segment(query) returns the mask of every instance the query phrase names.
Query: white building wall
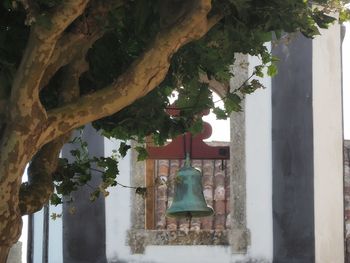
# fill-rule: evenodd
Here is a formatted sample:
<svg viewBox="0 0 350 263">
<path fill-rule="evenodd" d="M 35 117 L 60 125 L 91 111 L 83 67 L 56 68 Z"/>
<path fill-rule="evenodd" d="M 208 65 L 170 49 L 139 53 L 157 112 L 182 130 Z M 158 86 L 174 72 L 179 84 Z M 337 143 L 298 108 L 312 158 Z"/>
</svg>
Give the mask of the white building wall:
<svg viewBox="0 0 350 263">
<path fill-rule="evenodd" d="M 128 262 L 181 263 L 243 262 L 253 259 L 259 259 L 259 262 L 272 262 L 273 253 L 272 234 L 272 188 L 271 155 L 271 79 L 267 78 L 263 81 L 267 89 L 257 91 L 255 94 L 247 96 L 245 109 L 246 119 L 246 143 L 247 201 L 247 226 L 250 231 L 251 241 L 247 254 L 232 254 L 230 247 L 218 246 L 148 246 L 144 254 L 131 254 L 126 239 L 127 232 L 131 226 L 131 194 L 135 194 L 130 190 L 119 186 L 110 190 L 110 194 L 106 201 L 106 231 L 107 259 L 111 262 Z M 129 186 L 131 158 L 128 154 L 120 163 L 120 174 L 117 178 L 119 182 Z M 105 154 L 109 156 L 116 147 L 116 143 L 106 140 L 105 147 Z M 258 62 L 256 58 L 250 58 L 250 72 Z"/>
<path fill-rule="evenodd" d="M 62 234 L 62 219 L 58 218 L 55 220 L 51 219 L 51 215 L 55 212 L 58 216 L 62 214 L 62 204 L 57 206 L 49 206 L 49 212 L 50 218 L 48 222 L 49 226 L 48 245 L 48 262 L 53 263 L 63 263 Z M 42 209 L 34 214 L 34 234 L 33 241 L 34 245 L 33 258 L 33 263 L 42 262 L 43 254 L 43 246 L 44 242 L 43 237 L 43 232 L 44 216 L 43 209 Z M 22 256 L 22 261 L 26 263 L 26 261 Z M 26 247 L 23 249 L 27 249 Z"/>
<path fill-rule="evenodd" d="M 55 212 L 58 216 L 62 214 L 62 205 L 57 205 L 59 206 L 50 206 L 49 209 L 50 216 L 49 223 L 49 230 L 48 251 L 48 262 L 53 263 L 61 263 L 63 260 L 62 235 L 62 227 L 63 227 L 61 218 L 57 218 L 56 220 L 51 219 L 51 215 Z"/>
<path fill-rule="evenodd" d="M 250 231 L 251 237 L 251 244 L 249 251 L 252 257 L 265 259 L 269 262 L 272 262 L 273 254 L 273 236 L 272 205 L 272 137 L 271 133 L 272 129 L 271 94 L 271 78 L 267 77 L 260 80 L 266 88 L 257 91 L 246 98 L 245 121 L 246 119 L 246 149 L 247 211 L 247 226 Z M 261 62 L 255 57 L 249 57 L 250 76 L 254 66 Z"/>
<path fill-rule="evenodd" d="M 315 237 L 316 263 L 330 262 L 339 263 L 344 261 L 344 227 L 343 204 L 343 144 L 342 121 L 342 102 L 341 79 L 341 61 L 340 28 L 338 24 L 327 30 L 322 30 L 322 35 L 317 37 L 313 42 L 313 107 L 314 129 L 314 184 L 315 206 Z"/>
<path fill-rule="evenodd" d="M 34 217 L 34 233 L 33 242 L 35 245 L 34 244 L 33 258 L 33 262 L 42 262 L 43 236 L 43 210 L 40 210 L 33 215 Z"/>
<path fill-rule="evenodd" d="M 246 262 L 252 259 L 262 262 L 272 262 L 273 257 L 272 200 L 271 105 L 271 78 L 266 78 L 262 80 L 267 89 L 257 91 L 251 95 L 247 96 L 245 103 L 246 159 L 246 209 L 247 227 L 250 233 L 250 241 L 247 254 L 233 254 L 230 247 L 218 246 L 148 246 L 144 254 L 132 254 L 127 243 L 127 232 L 131 227 L 131 197 L 135 191 L 119 186 L 109 189 L 110 194 L 106 201 L 106 254 L 109 262 L 142 262 L 167 263 Z M 344 262 L 343 197 L 342 119 L 341 88 L 340 31 L 339 26 L 334 26 L 313 41 L 313 99 L 314 143 L 315 244 L 316 263 L 338 263 Z M 49 262 L 56 263 L 62 262 L 62 220 L 50 221 Z M 41 262 L 42 252 L 42 212 L 35 213 L 34 254 L 34 262 Z M 125 185 L 130 185 L 132 158 L 128 155 L 120 161 L 118 181 Z M 105 140 L 105 156 L 111 155 L 113 149 L 118 149 L 117 142 Z M 250 73 L 259 62 L 256 58 L 249 57 L 249 69 Z M 52 207 L 50 212 L 60 213 L 60 207 L 56 212 Z"/>
<path fill-rule="evenodd" d="M 128 258 L 130 255 L 130 250 L 126 243 L 127 237 L 127 231 L 131 226 L 131 190 L 128 188 L 124 188 L 118 185 L 117 187 L 109 188 L 110 195 L 105 199 L 106 215 L 106 253 L 107 259 L 111 260 L 111 262 Z M 119 173 L 117 181 L 125 185 L 130 185 L 131 167 L 131 158 L 130 154 L 127 154 L 124 159 L 121 160 L 119 164 Z M 105 156 L 110 156 L 113 150 L 120 148 L 115 140 L 109 140 L 105 139 Z"/>
<path fill-rule="evenodd" d="M 132 190 L 118 186 L 109 190 L 110 194 L 106 201 L 106 254 L 109 262 L 127 262 L 178 263 L 247 262 L 252 259 L 260 260 L 256 262 L 272 262 L 273 254 L 272 205 L 271 116 L 271 79 L 267 78 L 262 81 L 267 88 L 263 90 L 259 90 L 246 98 L 245 106 L 246 154 L 246 203 L 247 227 L 250 232 L 250 243 L 247 254 L 232 254 L 230 247 L 218 246 L 148 246 L 144 254 L 131 254 L 127 241 L 127 231 L 131 228 Z M 340 31 L 337 25 L 313 41 L 313 88 L 314 148 L 315 233 L 316 263 L 340 263 L 344 261 L 343 203 L 343 180 L 342 133 L 340 50 Z M 50 222 L 49 262 L 58 263 L 62 262 L 62 245 L 61 241 L 62 227 L 58 221 Z M 42 212 L 35 214 L 35 226 L 34 241 L 35 245 L 34 262 L 41 262 L 42 244 Z M 131 176 L 131 156 L 127 155 L 120 163 L 118 181 L 123 184 L 129 185 Z M 111 155 L 113 149 L 117 149 L 117 142 L 105 140 L 105 156 Z M 250 73 L 258 62 L 256 58 L 249 58 L 249 67 Z"/>
</svg>

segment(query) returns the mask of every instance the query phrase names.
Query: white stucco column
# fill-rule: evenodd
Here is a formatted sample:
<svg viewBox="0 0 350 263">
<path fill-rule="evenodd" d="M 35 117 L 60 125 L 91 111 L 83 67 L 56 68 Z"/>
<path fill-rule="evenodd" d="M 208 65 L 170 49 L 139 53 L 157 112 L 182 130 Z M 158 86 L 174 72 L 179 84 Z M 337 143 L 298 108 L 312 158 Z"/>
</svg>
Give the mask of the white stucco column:
<svg viewBox="0 0 350 263">
<path fill-rule="evenodd" d="M 250 231 L 251 244 L 249 248 L 249 253 L 253 258 L 257 258 L 266 262 L 272 262 L 273 256 L 273 232 L 272 209 L 272 137 L 271 132 L 272 118 L 271 95 L 271 78 L 267 76 L 259 81 L 267 88 L 256 91 L 246 97 L 245 111 L 246 121 L 246 161 L 247 213 L 247 226 Z M 253 72 L 255 66 L 259 65 L 261 62 L 258 58 L 249 56 L 249 75 Z"/>
<path fill-rule="evenodd" d="M 313 41 L 313 114 L 314 124 L 313 128 L 314 138 L 314 166 L 315 228 L 315 257 L 317 263 L 330 262 L 338 263 L 344 261 L 344 227 L 343 204 L 343 143 L 342 120 L 342 102 L 341 79 L 341 45 L 340 26 L 336 25 L 327 30 L 322 30 L 322 35 L 317 37 Z"/>
</svg>

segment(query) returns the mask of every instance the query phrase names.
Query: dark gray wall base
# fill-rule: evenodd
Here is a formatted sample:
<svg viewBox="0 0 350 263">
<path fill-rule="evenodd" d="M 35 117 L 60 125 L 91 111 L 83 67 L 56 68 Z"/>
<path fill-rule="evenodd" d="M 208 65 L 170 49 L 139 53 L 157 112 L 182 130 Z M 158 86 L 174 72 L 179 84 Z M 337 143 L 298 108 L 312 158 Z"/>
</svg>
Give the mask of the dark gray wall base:
<svg viewBox="0 0 350 263">
<path fill-rule="evenodd" d="M 314 220 L 313 160 L 313 122 L 312 99 L 312 40 L 299 36 L 287 45 L 280 45 L 273 50 L 274 55 L 280 57 L 279 72 L 272 82 L 272 138 L 273 182 L 273 215 L 274 263 L 307 263 L 315 261 Z"/>
<path fill-rule="evenodd" d="M 71 204 L 63 204 L 63 263 L 106 263 L 107 261 L 105 251 L 106 251 L 105 238 L 105 207 L 104 198 L 99 198 L 93 202 L 89 201 L 90 194 L 93 190 L 89 187 L 86 186 L 73 193 L 74 202 Z M 89 146 L 89 154 L 92 156 L 100 156 L 104 155 L 104 142 L 102 137 L 97 134 L 91 126 L 87 126 L 84 130 L 84 140 L 88 142 Z M 63 157 L 70 159 L 70 150 L 74 149 L 72 145 L 66 145 L 63 150 Z M 95 175 L 89 184 L 94 187 L 100 185 L 100 174 L 95 174 Z M 75 213 L 73 214 L 69 211 L 72 205 L 75 207 Z"/>
</svg>

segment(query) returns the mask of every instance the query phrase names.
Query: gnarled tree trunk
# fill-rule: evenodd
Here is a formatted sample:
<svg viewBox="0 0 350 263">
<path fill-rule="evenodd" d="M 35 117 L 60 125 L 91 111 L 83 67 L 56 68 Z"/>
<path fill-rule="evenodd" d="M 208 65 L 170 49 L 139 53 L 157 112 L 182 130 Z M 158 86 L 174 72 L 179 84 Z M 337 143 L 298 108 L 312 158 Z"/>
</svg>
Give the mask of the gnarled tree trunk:
<svg viewBox="0 0 350 263">
<path fill-rule="evenodd" d="M 34 212 L 46 202 L 52 192 L 52 183 L 51 174 L 55 169 L 55 162 L 60 148 L 65 141 L 62 136 L 66 137 L 70 131 L 87 123 L 104 117 L 119 111 L 145 95 L 159 85 L 167 73 L 172 55 L 181 47 L 187 43 L 201 37 L 214 25 L 220 20 L 220 16 L 207 17 L 211 7 L 211 0 L 202 0 L 190 1 L 189 8 L 186 13 L 182 15 L 180 19 L 156 36 L 149 48 L 138 58 L 134 62 L 126 72 L 118 77 L 114 82 L 103 89 L 87 95 L 71 100 L 70 94 L 61 106 L 51 110 L 45 110 L 39 99 L 39 92 L 42 86 L 47 84 L 52 76 L 65 65 L 69 72 L 67 79 L 66 86 L 73 87 L 77 85 L 77 81 L 84 68 L 73 59 L 85 54 L 89 47 L 101 36 L 101 32 L 97 27 L 93 33 L 85 36 L 74 32 L 74 27 L 68 33 L 64 31 L 78 17 L 83 13 L 88 3 L 92 5 L 100 5 L 101 1 L 75 0 L 65 0 L 60 6 L 50 17 L 51 25 L 49 29 L 36 24 L 32 26 L 29 40 L 19 68 L 15 76 L 10 98 L 6 98 L 6 102 L 0 97 L 0 115 L 5 116 L 5 120 L 0 122 L 0 263 L 5 262 L 10 248 L 18 239 L 21 233 L 22 222 L 21 215 Z M 33 159 L 31 174 L 33 180 L 21 187 L 21 180 L 25 167 Z M 43 161 L 43 167 L 36 168 L 37 162 Z M 100 7 L 98 12 L 105 12 Z M 46 155 L 53 149 L 50 156 Z M 124 2 L 115 0 L 110 2 Z M 80 22 L 76 22 L 77 28 Z"/>
</svg>

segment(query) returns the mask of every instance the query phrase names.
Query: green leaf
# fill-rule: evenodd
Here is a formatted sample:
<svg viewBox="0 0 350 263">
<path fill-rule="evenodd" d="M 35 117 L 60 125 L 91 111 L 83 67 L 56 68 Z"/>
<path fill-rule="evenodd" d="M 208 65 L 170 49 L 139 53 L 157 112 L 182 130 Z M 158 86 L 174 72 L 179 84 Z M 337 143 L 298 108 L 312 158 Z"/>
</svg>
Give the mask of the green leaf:
<svg viewBox="0 0 350 263">
<path fill-rule="evenodd" d="M 244 85 L 241 89 L 241 92 L 244 94 L 249 94 L 253 93 L 256 89 L 253 85 L 249 84 Z"/>
<path fill-rule="evenodd" d="M 263 65 L 257 65 L 259 66 L 255 66 L 255 69 L 254 74 L 258 77 L 262 78 L 264 77 L 263 68 L 264 68 Z"/>
<path fill-rule="evenodd" d="M 94 191 L 90 193 L 90 198 L 89 198 L 91 202 L 95 201 L 100 195 L 100 190 L 98 189 L 96 190 L 94 190 Z"/>
<path fill-rule="evenodd" d="M 120 157 L 125 157 L 127 153 L 127 151 L 132 147 L 124 142 L 121 142 L 118 150 L 120 155 L 122 156 Z"/>
<path fill-rule="evenodd" d="M 51 217 L 52 220 L 57 220 L 58 218 L 62 218 L 62 214 L 52 213 L 50 217 Z"/>
<path fill-rule="evenodd" d="M 277 40 L 279 40 L 282 36 L 282 31 L 281 30 L 277 30 L 275 31 L 274 32 Z"/>
<path fill-rule="evenodd" d="M 83 185 L 90 181 L 91 179 L 91 174 L 89 173 L 82 173 L 81 175 L 80 173 L 79 180 L 78 178 L 80 184 Z"/>
<path fill-rule="evenodd" d="M 198 119 L 190 126 L 189 131 L 194 135 L 201 133 L 203 129 L 203 123 L 202 119 Z"/>
<path fill-rule="evenodd" d="M 138 153 L 137 161 L 142 161 L 146 159 L 147 159 L 148 155 L 147 151 L 144 147 L 138 146 L 134 148 Z"/>
<path fill-rule="evenodd" d="M 146 197 L 147 193 L 147 188 L 145 187 L 138 187 L 135 189 L 135 193 L 142 196 L 144 198 Z"/>
<path fill-rule="evenodd" d="M 224 101 L 225 108 L 228 113 L 234 112 L 238 112 L 242 110 L 241 106 L 240 104 L 242 99 L 236 94 L 232 93 L 228 93 Z"/>
<path fill-rule="evenodd" d="M 218 119 L 226 120 L 228 118 L 228 114 L 227 116 L 226 111 L 218 107 L 215 107 L 213 110 L 213 112 L 216 116 L 217 120 Z"/>
<path fill-rule="evenodd" d="M 325 14 L 321 11 L 317 9 L 316 9 L 313 14 L 312 16 L 319 27 L 322 28 L 327 29 L 331 23 L 333 23 L 336 19 L 336 18 L 329 16 Z"/>
<path fill-rule="evenodd" d="M 275 56 L 271 56 L 271 62 L 274 63 L 278 62 L 281 60 L 279 58 Z"/>
<path fill-rule="evenodd" d="M 267 71 L 267 75 L 271 77 L 275 76 L 277 74 L 278 70 L 277 66 L 274 64 L 272 64 L 268 66 Z"/>
<path fill-rule="evenodd" d="M 215 79 L 220 82 L 228 82 L 232 76 L 232 75 L 228 68 L 226 69 L 225 69 L 218 71 L 215 75 Z"/>
<path fill-rule="evenodd" d="M 61 198 L 55 193 L 54 192 L 51 196 L 50 201 L 51 205 L 58 206 L 56 205 L 62 204 L 62 198 Z"/>
<path fill-rule="evenodd" d="M 70 152 L 72 156 L 77 158 L 78 160 L 80 158 L 81 154 L 79 149 L 74 149 L 70 151 Z"/>
<path fill-rule="evenodd" d="M 301 33 L 305 36 L 309 38 L 312 38 L 317 35 L 321 35 L 320 34 L 318 27 L 314 25 L 310 25 L 309 27 L 302 29 L 301 28 Z"/>
<path fill-rule="evenodd" d="M 339 21 L 341 22 L 345 22 L 350 20 L 350 9 L 343 9 L 339 14 Z"/>
<path fill-rule="evenodd" d="M 115 179 L 116 177 L 119 173 L 118 165 L 118 161 L 112 158 L 108 157 L 107 159 L 106 157 L 106 168 L 107 168 L 104 175 L 104 180 L 108 178 L 111 179 Z"/>
</svg>

